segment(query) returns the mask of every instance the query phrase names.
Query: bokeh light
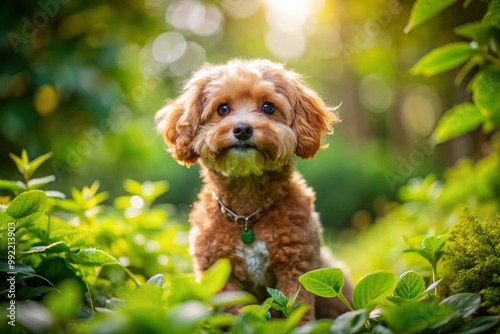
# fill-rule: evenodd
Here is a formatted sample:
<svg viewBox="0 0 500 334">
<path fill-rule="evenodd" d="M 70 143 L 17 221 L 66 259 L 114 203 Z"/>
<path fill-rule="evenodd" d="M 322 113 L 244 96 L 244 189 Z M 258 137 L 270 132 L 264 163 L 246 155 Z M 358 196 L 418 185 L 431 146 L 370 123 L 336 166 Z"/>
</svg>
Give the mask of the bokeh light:
<svg viewBox="0 0 500 334">
<path fill-rule="evenodd" d="M 223 18 L 219 8 L 211 4 L 207 4 L 194 0 L 174 1 L 168 8 L 165 15 L 165 21 L 176 29 L 182 31 L 188 31 L 196 35 L 204 36 L 208 36 L 213 34 L 220 30 Z"/>
<path fill-rule="evenodd" d="M 273 54 L 282 59 L 296 59 L 302 56 L 305 52 L 307 48 L 306 34 L 310 33 L 314 30 L 315 22 L 314 14 L 324 6 L 324 2 L 320 0 L 298 0 L 294 1 L 278 0 L 264 0 L 263 3 L 266 9 L 265 17 L 266 21 L 270 28 L 266 35 L 266 45 Z"/>
<path fill-rule="evenodd" d="M 57 108 L 59 104 L 60 98 L 59 94 L 53 85 L 47 84 L 40 87 L 35 93 L 34 100 L 34 104 L 37 111 L 41 116 L 46 116 L 52 113 Z"/>
<path fill-rule="evenodd" d="M 408 134 L 413 137 L 417 136 L 426 137 L 432 133 L 438 117 L 442 112 L 442 107 L 440 99 L 438 95 L 434 89 L 428 86 L 421 85 L 415 88 L 408 94 L 403 103 L 401 111 L 402 122 L 405 129 Z"/>
<path fill-rule="evenodd" d="M 359 85 L 359 96 L 361 104 L 367 109 L 374 112 L 383 112 L 387 110 L 391 105 L 393 100 L 393 93 L 387 78 L 381 75 L 377 74 L 369 74 L 364 77 L 361 81 Z"/>
</svg>

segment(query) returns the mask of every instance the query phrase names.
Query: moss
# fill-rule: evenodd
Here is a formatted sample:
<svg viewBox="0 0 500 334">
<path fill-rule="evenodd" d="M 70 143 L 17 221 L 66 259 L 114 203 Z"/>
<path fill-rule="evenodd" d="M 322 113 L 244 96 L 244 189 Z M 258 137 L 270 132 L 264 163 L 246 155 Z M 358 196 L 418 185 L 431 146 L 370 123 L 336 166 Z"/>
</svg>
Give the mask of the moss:
<svg viewBox="0 0 500 334">
<path fill-rule="evenodd" d="M 446 256 L 446 261 L 448 269 L 448 275 L 452 282 L 451 289 L 454 293 L 467 292 L 478 293 L 482 298 L 481 310 L 483 313 L 500 314 L 500 213 L 492 220 L 485 219 L 482 223 L 477 217 L 465 209 L 461 219 L 449 232 L 449 241 Z"/>
</svg>

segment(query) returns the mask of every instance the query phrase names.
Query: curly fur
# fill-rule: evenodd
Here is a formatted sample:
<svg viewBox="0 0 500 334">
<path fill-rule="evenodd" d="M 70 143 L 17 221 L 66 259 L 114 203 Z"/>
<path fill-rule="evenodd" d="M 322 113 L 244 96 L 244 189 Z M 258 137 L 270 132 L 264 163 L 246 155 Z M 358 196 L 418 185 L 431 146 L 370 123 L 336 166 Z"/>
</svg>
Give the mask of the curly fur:
<svg viewBox="0 0 500 334">
<path fill-rule="evenodd" d="M 205 65 L 195 72 L 185 86 L 182 94 L 159 111 L 156 116 L 158 132 L 162 134 L 172 156 L 180 163 L 188 166 L 199 161 L 202 167 L 203 186 L 190 214 L 190 251 L 193 257 L 195 273 L 199 277 L 220 258 L 229 258 L 232 265 L 232 274 L 224 290 L 248 290 L 260 298 L 265 298 L 265 287 L 274 287 L 291 297 L 299 287 L 298 277 L 311 270 L 332 265 L 321 253 L 322 228 L 314 208 L 315 194 L 298 172 L 294 170 L 294 155 L 306 159 L 312 158 L 320 148 L 326 147 L 321 141 L 324 135 L 333 131 L 332 125 L 339 120 L 316 93 L 305 85 L 297 73 L 285 69 L 283 65 L 264 60 L 232 60 L 224 66 Z M 257 240 L 250 245 L 243 244 L 240 238 L 241 228 L 223 214 L 213 196 L 214 191 L 225 205 L 241 215 L 248 215 L 260 207 L 267 198 L 273 197 L 274 203 L 252 227 Z M 302 322 L 319 317 L 334 317 L 348 309 L 336 299 L 316 298 L 302 288 L 298 298 L 310 306 Z M 250 138 L 243 140 L 236 138 L 234 130 L 238 123 L 250 125 L 253 130 Z M 262 113 L 261 106 L 266 102 L 272 102 L 276 108 L 273 114 Z M 227 104 L 231 110 L 226 116 L 216 113 L 221 104 Z M 347 282 L 345 293 L 350 295 L 350 286 Z"/>
</svg>

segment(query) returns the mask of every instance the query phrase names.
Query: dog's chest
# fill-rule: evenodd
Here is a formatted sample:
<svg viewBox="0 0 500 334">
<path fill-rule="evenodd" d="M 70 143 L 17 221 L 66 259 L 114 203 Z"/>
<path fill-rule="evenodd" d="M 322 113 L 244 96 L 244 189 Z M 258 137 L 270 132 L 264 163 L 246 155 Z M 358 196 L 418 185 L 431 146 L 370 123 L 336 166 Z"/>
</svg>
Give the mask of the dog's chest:
<svg viewBox="0 0 500 334">
<path fill-rule="evenodd" d="M 256 285 L 264 285 L 266 276 L 265 273 L 267 268 L 267 264 L 269 256 L 269 253 L 265 241 L 256 241 L 249 245 L 241 244 L 236 250 L 236 254 L 242 258 L 246 268 L 247 273 L 251 281 Z"/>
</svg>

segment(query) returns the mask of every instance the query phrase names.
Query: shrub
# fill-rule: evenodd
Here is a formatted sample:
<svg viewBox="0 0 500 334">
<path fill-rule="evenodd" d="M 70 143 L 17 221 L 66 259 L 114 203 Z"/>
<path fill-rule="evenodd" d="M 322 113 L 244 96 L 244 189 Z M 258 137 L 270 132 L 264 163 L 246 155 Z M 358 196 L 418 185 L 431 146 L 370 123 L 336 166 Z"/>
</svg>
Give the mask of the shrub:
<svg viewBox="0 0 500 334">
<path fill-rule="evenodd" d="M 482 298 L 481 308 L 483 312 L 486 311 L 492 314 L 500 315 L 500 214 L 491 220 L 486 219 L 480 222 L 476 216 L 466 210 L 464 213 L 460 222 L 451 229 L 450 234 L 448 248 L 446 254 L 447 262 L 450 269 L 450 275 L 452 279 L 451 290 L 455 293 L 469 292 L 478 293 Z"/>
</svg>

